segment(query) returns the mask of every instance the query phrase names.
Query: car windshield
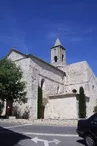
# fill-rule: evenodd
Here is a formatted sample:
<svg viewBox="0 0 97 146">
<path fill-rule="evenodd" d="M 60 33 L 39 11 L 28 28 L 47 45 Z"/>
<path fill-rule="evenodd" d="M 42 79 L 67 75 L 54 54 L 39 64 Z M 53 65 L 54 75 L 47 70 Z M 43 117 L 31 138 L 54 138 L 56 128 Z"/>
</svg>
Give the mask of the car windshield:
<svg viewBox="0 0 97 146">
<path fill-rule="evenodd" d="M 94 114 L 87 119 L 93 119 L 91 118 L 97 117 L 97 113 Z"/>
</svg>

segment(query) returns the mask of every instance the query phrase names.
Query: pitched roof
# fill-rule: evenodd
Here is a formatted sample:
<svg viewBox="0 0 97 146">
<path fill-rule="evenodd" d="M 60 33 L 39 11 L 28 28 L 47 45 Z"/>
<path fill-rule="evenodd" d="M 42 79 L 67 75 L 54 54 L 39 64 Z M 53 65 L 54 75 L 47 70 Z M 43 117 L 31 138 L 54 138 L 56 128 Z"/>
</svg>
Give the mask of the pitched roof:
<svg viewBox="0 0 97 146">
<path fill-rule="evenodd" d="M 13 51 L 25 57 L 27 56 L 27 55 L 19 51 L 14 48 L 12 48 L 8 54 L 7 56 L 9 56 Z"/>
<path fill-rule="evenodd" d="M 66 50 L 62 45 L 60 40 L 58 39 L 60 38 L 57 38 L 53 47 L 50 48 L 53 49 L 57 47 L 59 47 L 65 50 Z"/>
<path fill-rule="evenodd" d="M 57 46 L 61 45 L 62 46 L 61 42 L 60 41 L 58 37 L 55 42 L 54 47 Z"/>
<path fill-rule="evenodd" d="M 66 73 L 52 65 L 37 57 L 31 54 L 25 54 L 15 49 L 12 49 L 7 56 L 9 56 L 13 51 L 21 55 L 22 55 L 27 58 L 34 58 L 40 61 L 41 62 L 46 63 L 44 64 L 48 65 L 53 68 L 62 73 L 66 76 Z M 22 57 L 21 59 L 23 59 Z M 20 60 L 20 59 L 19 58 L 19 60 Z"/>
</svg>

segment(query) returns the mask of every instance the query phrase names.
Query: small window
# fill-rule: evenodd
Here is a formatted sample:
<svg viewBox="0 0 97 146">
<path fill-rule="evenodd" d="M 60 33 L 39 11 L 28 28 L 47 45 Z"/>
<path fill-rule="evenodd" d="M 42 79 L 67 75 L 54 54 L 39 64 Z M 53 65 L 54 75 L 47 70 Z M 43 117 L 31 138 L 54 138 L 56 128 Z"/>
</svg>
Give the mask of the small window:
<svg viewBox="0 0 97 146">
<path fill-rule="evenodd" d="M 92 89 L 94 89 L 94 85 L 92 85 Z"/>
<path fill-rule="evenodd" d="M 54 57 L 55 62 L 57 62 L 57 56 Z"/>
<path fill-rule="evenodd" d="M 59 92 L 59 85 L 57 88 L 57 95 Z"/>
<path fill-rule="evenodd" d="M 72 90 L 73 93 L 77 93 L 77 90 L 75 89 Z"/>
<path fill-rule="evenodd" d="M 64 57 L 63 53 L 62 56 L 62 62 L 64 58 Z"/>
</svg>

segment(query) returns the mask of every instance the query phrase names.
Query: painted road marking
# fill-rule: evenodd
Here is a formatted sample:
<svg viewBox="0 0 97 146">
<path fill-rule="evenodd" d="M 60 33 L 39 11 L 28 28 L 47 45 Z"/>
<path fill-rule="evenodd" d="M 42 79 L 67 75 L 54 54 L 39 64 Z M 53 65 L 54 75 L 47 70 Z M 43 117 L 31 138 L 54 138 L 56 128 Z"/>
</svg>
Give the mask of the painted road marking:
<svg viewBox="0 0 97 146">
<path fill-rule="evenodd" d="M 62 137 L 78 137 L 78 135 L 76 134 L 62 134 L 48 133 L 40 133 L 26 132 L 21 132 L 17 131 L 17 133 L 19 133 L 29 135 L 33 135 L 40 136 L 38 135 L 45 136 L 56 136 L 59 137 L 57 136 Z M 23 124 L 21 125 L 17 125 L 4 127 L 2 127 L 8 129 L 21 127 L 32 125 L 33 124 Z"/>
<path fill-rule="evenodd" d="M 32 125 L 30 124 L 23 124 L 21 125 L 16 125 L 12 126 L 2 127 L 8 129 L 21 127 L 26 126 Z"/>
<path fill-rule="evenodd" d="M 62 134 L 48 133 L 39 133 L 25 132 L 20 132 L 23 134 L 27 135 L 31 135 L 44 136 L 50 136 L 63 137 L 78 137 L 78 135 L 76 134 Z"/>
<path fill-rule="evenodd" d="M 44 143 L 44 146 L 49 146 L 49 143 L 55 143 L 55 145 L 57 145 L 62 141 L 60 141 L 57 139 L 55 139 L 51 141 L 46 140 L 42 139 L 40 139 L 37 137 L 30 139 L 35 143 L 37 144 L 38 142 L 39 141 Z"/>
</svg>

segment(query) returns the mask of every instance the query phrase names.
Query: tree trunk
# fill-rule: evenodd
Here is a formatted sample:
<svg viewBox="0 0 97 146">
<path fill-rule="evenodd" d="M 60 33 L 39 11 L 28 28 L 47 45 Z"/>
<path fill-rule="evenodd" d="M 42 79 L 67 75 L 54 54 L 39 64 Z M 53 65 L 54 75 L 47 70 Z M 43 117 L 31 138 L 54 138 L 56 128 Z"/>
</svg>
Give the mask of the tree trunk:
<svg viewBox="0 0 97 146">
<path fill-rule="evenodd" d="M 7 100 L 6 103 L 6 116 L 9 116 L 7 117 L 12 116 L 12 109 L 13 101 L 11 100 Z"/>
</svg>

